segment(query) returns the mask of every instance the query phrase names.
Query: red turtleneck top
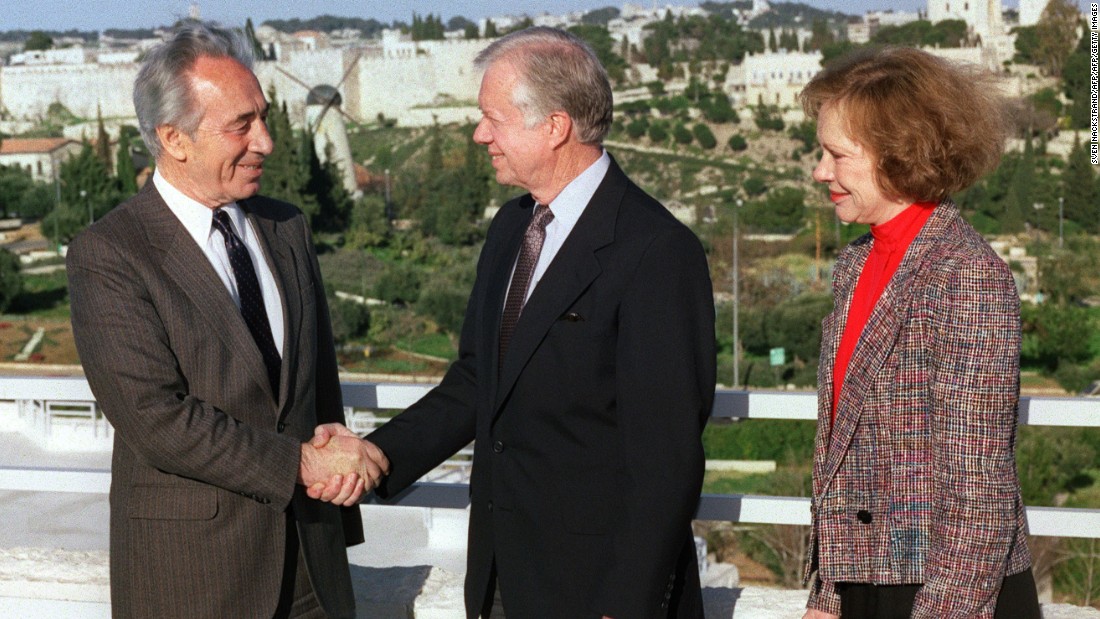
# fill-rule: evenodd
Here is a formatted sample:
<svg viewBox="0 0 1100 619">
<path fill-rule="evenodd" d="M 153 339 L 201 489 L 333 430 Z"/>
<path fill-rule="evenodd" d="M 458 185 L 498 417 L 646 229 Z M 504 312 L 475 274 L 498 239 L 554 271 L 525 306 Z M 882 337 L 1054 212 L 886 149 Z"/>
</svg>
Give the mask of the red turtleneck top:
<svg viewBox="0 0 1100 619">
<path fill-rule="evenodd" d="M 834 366 L 832 416 L 834 423 L 839 399 L 849 363 L 869 317 L 888 283 L 893 276 L 910 245 L 930 216 L 936 203 L 914 203 L 885 223 L 871 226 L 870 230 L 874 240 L 872 249 L 862 269 L 848 311 L 845 327 L 837 352 Z"/>
</svg>

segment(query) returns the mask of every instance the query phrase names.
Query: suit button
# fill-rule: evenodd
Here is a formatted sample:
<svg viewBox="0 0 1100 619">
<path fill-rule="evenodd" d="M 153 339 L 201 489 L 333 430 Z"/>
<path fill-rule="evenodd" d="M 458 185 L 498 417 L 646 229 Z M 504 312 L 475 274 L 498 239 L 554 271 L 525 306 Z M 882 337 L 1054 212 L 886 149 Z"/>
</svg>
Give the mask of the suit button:
<svg viewBox="0 0 1100 619">
<path fill-rule="evenodd" d="M 285 430 L 286 426 L 286 424 L 280 421 L 277 425 L 277 430 L 280 434 L 281 433 Z"/>
<path fill-rule="evenodd" d="M 504 443 L 498 440 L 494 442 L 492 448 L 495 453 L 502 453 L 504 450 Z"/>
<path fill-rule="evenodd" d="M 863 524 L 870 524 L 873 520 L 872 514 L 866 510 L 859 510 L 856 515 L 858 520 Z"/>
<path fill-rule="evenodd" d="M 492 512 L 493 510 L 493 502 L 491 501 L 489 501 L 487 505 L 487 508 L 489 512 Z"/>
</svg>

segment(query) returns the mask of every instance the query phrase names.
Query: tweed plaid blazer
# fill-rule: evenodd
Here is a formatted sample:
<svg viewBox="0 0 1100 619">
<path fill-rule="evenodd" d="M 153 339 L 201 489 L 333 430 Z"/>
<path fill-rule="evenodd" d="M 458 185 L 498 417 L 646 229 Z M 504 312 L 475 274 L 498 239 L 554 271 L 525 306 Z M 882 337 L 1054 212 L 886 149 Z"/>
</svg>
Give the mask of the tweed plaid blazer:
<svg viewBox="0 0 1100 619">
<path fill-rule="evenodd" d="M 1027 528 L 1014 457 L 1019 391 L 1020 318 L 1018 294 L 1008 267 L 960 214 L 950 199 L 939 204 L 909 249 L 873 311 L 856 346 L 836 408 L 835 426 L 831 422 L 834 360 L 858 277 L 874 242 L 870 233 L 859 238 L 841 253 L 834 270 L 834 311 L 824 319 L 819 377 L 819 405 L 813 478 L 811 550 L 803 570 L 806 580 L 815 572 L 808 607 L 840 614 L 834 583 L 923 584 L 914 607 L 913 618 L 992 618 L 1002 579 L 1030 567 Z"/>
<path fill-rule="evenodd" d="M 260 353 L 240 313 L 206 256 L 167 206 L 151 181 L 135 197 L 120 205 L 73 240 L 67 261 L 75 341 L 92 391 L 115 430 L 110 498 L 110 563 L 112 614 L 117 619 L 271 618 L 279 601 L 288 522 L 297 524 L 301 548 L 318 599 L 330 617 L 354 617 L 354 600 L 345 545 L 363 540 L 359 508 L 341 508 L 309 499 L 296 483 L 301 442 L 309 439 L 317 423 L 343 421 L 340 387 L 325 296 L 310 233 L 301 212 L 291 205 L 259 196 L 239 202 L 256 231 L 280 293 L 285 318 L 280 391 L 273 393 Z"/>
</svg>

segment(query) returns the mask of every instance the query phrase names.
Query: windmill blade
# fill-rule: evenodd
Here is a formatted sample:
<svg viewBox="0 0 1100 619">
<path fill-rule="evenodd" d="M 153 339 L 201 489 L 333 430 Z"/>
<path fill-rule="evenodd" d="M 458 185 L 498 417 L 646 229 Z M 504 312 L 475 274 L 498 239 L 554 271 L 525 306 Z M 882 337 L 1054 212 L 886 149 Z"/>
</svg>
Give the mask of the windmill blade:
<svg viewBox="0 0 1100 619">
<path fill-rule="evenodd" d="M 301 86 L 307 90 L 307 92 L 313 88 L 296 76 L 292 74 L 280 66 L 276 64 L 275 69 L 283 74 L 295 83 Z"/>
<path fill-rule="evenodd" d="M 344 72 L 341 78 L 335 87 L 336 93 L 326 103 L 318 117 L 316 123 L 317 127 L 323 121 L 324 117 L 335 102 L 335 97 L 339 96 L 338 91 L 356 66 L 362 55 L 362 50 L 356 50 L 355 57 Z M 352 119 L 348 114 L 337 108 L 345 118 Z"/>
</svg>

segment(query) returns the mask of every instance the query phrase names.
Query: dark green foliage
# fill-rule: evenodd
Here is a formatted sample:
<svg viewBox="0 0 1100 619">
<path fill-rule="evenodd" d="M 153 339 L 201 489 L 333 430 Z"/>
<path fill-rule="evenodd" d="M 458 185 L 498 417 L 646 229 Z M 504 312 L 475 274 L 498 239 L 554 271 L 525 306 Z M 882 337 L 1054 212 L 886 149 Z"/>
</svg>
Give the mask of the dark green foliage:
<svg viewBox="0 0 1100 619">
<path fill-rule="evenodd" d="M 1023 501 L 1028 505 L 1052 506 L 1056 495 L 1068 490 L 1084 469 L 1095 466 L 1097 453 L 1092 446 L 1078 438 L 1081 429 L 1024 426 L 1019 428 L 1017 444 L 1017 465 Z"/>
<path fill-rule="evenodd" d="M 655 144 L 665 144 L 668 140 L 669 137 L 666 124 L 662 122 L 654 122 L 649 126 L 648 135 L 651 141 Z"/>
<path fill-rule="evenodd" d="M 423 17 L 414 12 L 412 22 L 409 33 L 413 41 L 430 40 L 443 40 L 445 37 L 445 30 L 441 16 L 437 16 L 430 13 Z"/>
<path fill-rule="evenodd" d="M 645 135 L 649 127 L 648 121 L 643 117 L 629 123 L 625 127 L 627 134 L 633 139 L 639 139 Z"/>
<path fill-rule="evenodd" d="M 1013 62 L 1027 64 L 1039 64 L 1038 53 L 1038 39 L 1035 26 L 1018 26 L 1011 31 L 1016 35 L 1015 44 L 1015 54 L 1013 58 Z"/>
<path fill-rule="evenodd" d="M 31 175 L 19 166 L 8 167 L 0 165 L 0 219 L 15 216 L 33 218 L 42 217 L 53 207 L 54 195 L 52 186 L 36 183 L 32 179 Z"/>
<path fill-rule="evenodd" d="M 40 51 L 52 49 L 54 45 L 52 38 L 44 32 L 36 30 L 31 32 L 26 41 L 24 47 L 24 51 Z"/>
<path fill-rule="evenodd" d="M 367 306 L 356 301 L 340 299 L 332 295 L 328 300 L 334 340 L 338 345 L 366 336 L 370 326 L 370 312 Z"/>
<path fill-rule="evenodd" d="M 706 150 L 711 150 L 715 148 L 717 144 L 717 140 L 707 125 L 701 123 L 697 123 L 692 128 L 692 134 L 700 147 Z"/>
<path fill-rule="evenodd" d="M 269 26 L 283 33 L 291 33 L 304 30 L 315 30 L 325 32 L 331 32 L 337 30 L 352 29 L 359 30 L 363 36 L 368 38 L 380 36 L 382 31 L 388 26 L 374 19 L 364 19 L 352 17 L 340 17 L 329 15 L 322 15 L 306 20 L 295 18 L 283 20 L 277 19 L 264 21 L 263 25 Z"/>
<path fill-rule="evenodd" d="M 245 20 L 244 34 L 251 47 L 255 60 L 262 60 L 266 59 L 265 51 L 262 45 L 257 39 L 253 23 L 250 17 Z"/>
<path fill-rule="evenodd" d="M 423 291 L 417 304 L 417 312 L 430 318 L 447 331 L 456 334 L 460 332 L 464 318 L 468 298 L 470 290 L 462 290 L 448 286 L 433 286 Z"/>
<path fill-rule="evenodd" d="M 816 122 L 808 119 L 803 121 L 797 125 L 793 125 L 787 130 L 790 136 L 801 143 L 800 147 L 796 152 L 798 155 L 812 153 L 817 146 L 817 138 L 816 133 L 817 129 Z"/>
<path fill-rule="evenodd" d="M 779 187 L 770 192 L 763 202 L 749 202 L 745 208 L 745 216 L 743 220 L 747 229 L 759 232 L 772 233 L 793 233 L 802 228 L 804 222 L 805 208 L 805 194 L 803 190 L 791 187 Z"/>
<path fill-rule="evenodd" d="M 759 129 L 764 130 L 782 131 L 786 126 L 780 114 L 779 110 L 776 106 L 762 105 L 757 105 L 754 115 L 754 121 Z"/>
<path fill-rule="evenodd" d="M 620 13 L 619 9 L 613 6 L 605 7 L 589 11 L 584 14 L 581 19 L 582 23 L 606 27 L 609 21 L 619 17 Z"/>
<path fill-rule="evenodd" d="M 728 140 L 727 144 L 730 149 L 735 152 L 741 152 L 747 149 L 747 142 L 741 134 L 733 134 Z"/>
<path fill-rule="evenodd" d="M 16 256 L 4 249 L 0 249 L 0 314 L 6 311 L 21 292 L 23 287 L 22 276 L 19 271 L 19 262 Z"/>
<path fill-rule="evenodd" d="M 763 194 L 767 189 L 767 185 L 765 180 L 760 176 L 754 175 L 747 178 L 742 184 L 742 186 L 748 196 L 753 197 Z"/>
<path fill-rule="evenodd" d="M 699 106 L 705 118 L 710 122 L 718 124 L 724 124 L 732 121 L 736 122 L 740 120 L 736 112 L 732 107 L 727 96 L 722 92 L 713 93 L 705 100 L 701 102 Z"/>
<path fill-rule="evenodd" d="M 678 144 L 687 145 L 691 143 L 693 139 L 693 135 L 692 134 L 683 123 L 677 123 L 673 128 L 673 137 Z"/>
<path fill-rule="evenodd" d="M 388 240 L 390 231 L 385 212 L 385 202 L 383 196 L 373 195 L 365 195 L 354 203 L 351 213 L 349 226 L 345 236 L 345 245 L 352 248 L 361 249 L 384 246 Z"/>
<path fill-rule="evenodd" d="M 703 432 L 704 450 L 708 459 L 745 460 L 773 460 L 783 463 L 802 463 L 812 459 L 816 423 L 811 421 L 751 419 L 727 424 L 709 424 Z"/>
<path fill-rule="evenodd" d="M 1100 196 L 1097 191 L 1097 177 L 1091 164 L 1089 151 L 1086 144 L 1076 143 L 1069 156 L 1066 167 L 1061 176 L 1061 193 L 1064 199 L 1064 216 L 1067 220 L 1075 222 L 1088 232 L 1093 233 L 1100 232 Z"/>
<path fill-rule="evenodd" d="M 407 304 L 417 300 L 420 295 L 421 280 L 419 271 L 411 264 L 407 262 L 387 263 L 382 273 L 379 277 L 374 292 L 374 297 L 392 303 Z"/>
<path fill-rule="evenodd" d="M 628 67 L 627 61 L 614 50 L 615 42 L 605 26 L 587 23 L 570 27 L 568 31 L 582 39 L 591 45 L 601 63 L 605 68 L 611 81 L 615 83 L 624 81 Z"/>
<path fill-rule="evenodd" d="M 671 19 L 671 14 L 666 13 L 666 19 L 644 27 L 653 32 L 645 38 L 640 54 L 642 61 L 657 67 L 659 76 L 664 79 L 671 77 L 672 63 L 685 62 L 690 60 L 740 62 L 748 52 L 756 53 L 764 51 L 765 45 L 763 36 L 758 32 L 744 29 L 733 20 L 725 19 L 718 15 L 700 16 L 690 16 L 677 20 Z"/>
<path fill-rule="evenodd" d="M 918 46 L 959 47 L 965 40 L 967 28 L 965 22 L 961 20 L 945 20 L 934 24 L 925 20 L 919 20 L 899 26 L 886 26 L 879 29 L 872 39 L 873 43 L 883 45 Z"/>
<path fill-rule="evenodd" d="M 67 243 L 92 220 L 99 219 L 122 200 L 123 196 L 114 177 L 110 174 L 110 170 L 97 155 L 91 145 L 85 142 L 80 153 L 64 161 L 59 167 L 60 199 L 62 203 L 43 219 L 42 230 L 54 243 Z"/>
</svg>

